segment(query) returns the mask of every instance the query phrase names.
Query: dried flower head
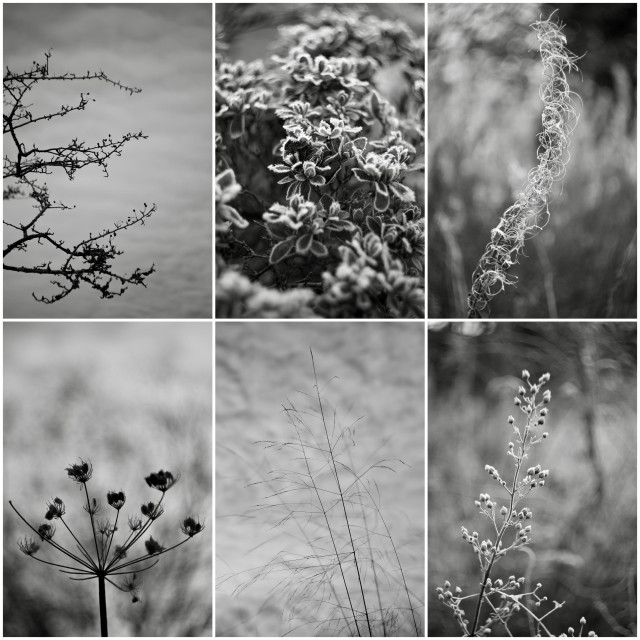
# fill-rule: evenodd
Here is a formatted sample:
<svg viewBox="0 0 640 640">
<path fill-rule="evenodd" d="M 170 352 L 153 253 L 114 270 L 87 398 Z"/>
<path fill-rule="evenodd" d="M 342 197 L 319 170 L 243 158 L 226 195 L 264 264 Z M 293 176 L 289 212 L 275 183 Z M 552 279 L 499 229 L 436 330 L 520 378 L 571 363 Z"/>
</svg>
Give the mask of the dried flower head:
<svg viewBox="0 0 640 640">
<path fill-rule="evenodd" d="M 63 502 L 60 498 L 56 497 L 53 501 L 47 503 L 48 508 L 45 517 L 47 520 L 51 520 L 55 518 L 61 518 L 65 513 L 65 507 Z"/>
<path fill-rule="evenodd" d="M 76 482 L 83 484 L 87 482 L 91 478 L 93 469 L 90 461 L 84 461 L 81 459 L 79 464 L 73 464 L 66 468 L 69 478 Z"/>
<path fill-rule="evenodd" d="M 145 541 L 145 546 L 148 554 L 151 555 L 159 553 L 163 551 L 164 547 L 151 536 L 149 540 Z"/>
<path fill-rule="evenodd" d="M 136 572 L 126 577 L 121 586 L 122 590 L 131 594 L 133 603 L 139 602 L 140 599 L 139 594 L 139 589 L 142 583 L 142 579 L 140 577 Z"/>
<path fill-rule="evenodd" d="M 107 498 L 109 505 L 116 509 L 116 510 L 120 510 L 124 504 L 126 499 L 125 495 L 123 491 L 116 492 L 107 492 Z"/>
<path fill-rule="evenodd" d="M 39 526 L 38 530 L 38 534 L 40 535 L 42 541 L 48 541 L 52 539 L 55 533 L 55 525 L 45 523 Z"/>
<path fill-rule="evenodd" d="M 180 527 L 183 533 L 190 537 L 192 537 L 200 532 L 204 529 L 204 525 L 192 517 L 188 517 L 180 522 Z"/>
<path fill-rule="evenodd" d="M 141 510 L 142 514 L 152 520 L 156 519 L 162 515 L 164 511 L 164 507 L 160 505 L 156 505 L 152 502 L 150 502 L 141 506 Z"/>
<path fill-rule="evenodd" d="M 88 504 L 83 506 L 84 510 L 88 512 L 91 516 L 96 515 L 100 510 L 100 506 L 96 499 L 97 498 L 94 498 L 90 500 Z"/>
<path fill-rule="evenodd" d="M 145 478 L 146 483 L 151 487 L 163 492 L 165 492 L 173 486 L 179 479 L 179 473 L 175 478 L 172 472 L 160 470 L 159 472 L 151 474 Z"/>
<path fill-rule="evenodd" d="M 26 537 L 18 540 L 18 545 L 21 551 L 27 555 L 34 555 L 39 549 L 39 545 L 34 537 L 27 538 Z"/>
</svg>

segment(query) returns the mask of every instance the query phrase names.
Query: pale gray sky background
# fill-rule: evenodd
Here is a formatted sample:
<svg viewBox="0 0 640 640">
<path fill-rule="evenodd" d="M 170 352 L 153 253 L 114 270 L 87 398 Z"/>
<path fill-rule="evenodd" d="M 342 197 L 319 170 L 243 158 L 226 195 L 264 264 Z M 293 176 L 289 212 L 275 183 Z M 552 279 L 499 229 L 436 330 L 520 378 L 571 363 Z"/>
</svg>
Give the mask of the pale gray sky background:
<svg viewBox="0 0 640 640">
<path fill-rule="evenodd" d="M 212 146 L 212 26 L 211 4 L 4 4 L 4 66 L 16 72 L 30 68 L 33 60 L 44 61 L 44 52 L 51 48 L 50 70 L 57 73 L 103 70 L 110 78 L 141 88 L 142 93 L 131 96 L 103 82 L 45 82 L 31 92 L 34 115 L 58 110 L 62 104 L 77 104 L 80 92 L 90 92 L 95 99 L 84 112 L 75 112 L 40 126 L 23 129 L 25 144 L 63 144 L 75 137 L 92 144 L 111 133 L 113 138 L 142 130 L 149 139 L 129 142 L 122 156 L 111 161 L 107 180 L 94 165 L 79 171 L 71 183 L 63 172 L 45 177 L 53 199 L 76 205 L 74 212 L 50 212 L 46 223 L 59 239 L 76 241 L 126 218 L 133 208 L 141 209 L 144 202 L 157 204 L 158 210 L 146 223 L 118 235 L 116 245 L 126 253 L 117 260 L 119 270 L 129 273 L 138 266 L 145 268 L 155 262 L 156 272 L 148 279 L 148 288 L 132 287 L 119 299 L 103 300 L 87 286 L 52 306 L 35 302 L 30 293 L 52 293 L 48 278 L 4 271 L 4 317 L 176 318 L 211 318 L 212 260 L 211 150 Z M 33 203 L 5 203 L 5 216 L 20 215 L 20 208 Z"/>
</svg>

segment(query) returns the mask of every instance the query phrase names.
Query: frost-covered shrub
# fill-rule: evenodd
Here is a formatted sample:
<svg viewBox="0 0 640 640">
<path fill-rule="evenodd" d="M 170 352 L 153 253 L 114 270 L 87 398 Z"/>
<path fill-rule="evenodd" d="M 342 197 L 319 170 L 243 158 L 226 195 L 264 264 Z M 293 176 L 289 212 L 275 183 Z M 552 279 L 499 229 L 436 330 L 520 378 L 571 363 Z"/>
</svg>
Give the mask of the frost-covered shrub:
<svg viewBox="0 0 640 640">
<path fill-rule="evenodd" d="M 401 20 L 386 20 L 357 10 L 340 7 L 309 11 L 302 23 L 280 27 L 273 54 L 268 60 L 232 61 L 225 58 L 225 23 L 219 24 L 216 63 L 216 221 L 217 317 L 424 317 L 424 217 L 423 213 L 424 87 L 424 41 Z M 262 306 L 246 307 L 247 280 L 254 290 L 272 290 L 267 315 L 262 314 Z M 235 296 L 230 282 L 244 283 Z M 231 278 L 228 272 L 235 272 L 244 278 Z M 302 295 L 287 296 L 293 289 Z"/>
</svg>

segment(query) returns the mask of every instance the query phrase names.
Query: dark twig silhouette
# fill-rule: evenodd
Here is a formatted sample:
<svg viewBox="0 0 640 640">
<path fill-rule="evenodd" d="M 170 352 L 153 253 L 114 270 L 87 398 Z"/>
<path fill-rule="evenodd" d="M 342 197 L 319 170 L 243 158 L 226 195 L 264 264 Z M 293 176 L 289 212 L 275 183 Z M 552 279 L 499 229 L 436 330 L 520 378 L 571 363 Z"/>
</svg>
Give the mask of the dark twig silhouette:
<svg viewBox="0 0 640 640">
<path fill-rule="evenodd" d="M 50 295 L 34 296 L 37 301 L 52 303 L 66 297 L 84 282 L 107 299 L 122 295 L 130 285 L 145 285 L 146 278 L 154 272 L 154 264 L 145 269 L 137 267 L 130 275 L 113 271 L 115 258 L 123 253 L 114 243 L 117 233 L 138 224 L 142 225 L 156 210 L 156 205 L 144 203 L 142 209 L 134 210 L 126 217 L 74 244 L 56 238 L 53 230 L 44 223 L 44 216 L 56 211 L 63 212 L 76 208 L 51 199 L 47 184 L 38 182 L 38 174 L 52 175 L 54 168 L 61 168 L 72 181 L 77 171 L 89 165 L 98 165 L 108 178 L 107 161 L 121 154 L 128 141 L 148 138 L 141 132 L 124 134 L 120 139 L 113 139 L 110 135 L 90 145 L 77 137 L 61 145 L 46 147 L 33 143 L 29 150 L 22 140 L 22 129 L 39 122 L 50 122 L 76 111 L 82 111 L 94 100 L 89 93 L 81 93 L 76 105 L 62 105 L 56 112 L 39 115 L 33 113 L 27 99 L 29 92 L 39 83 L 49 81 L 99 80 L 123 90 L 132 95 L 142 90 L 111 79 L 102 71 L 78 75 L 73 73 L 55 74 L 49 69 L 50 51 L 45 53 L 45 63 L 33 62 L 30 70 L 16 73 L 7 67 L 3 79 L 4 112 L 3 117 L 3 135 L 9 136 L 12 144 L 5 138 L 5 150 L 3 158 L 4 200 L 29 199 L 34 201 L 33 212 L 17 222 L 5 221 L 4 270 L 50 276 L 54 278 L 51 283 L 58 290 Z M 37 244 L 54 250 L 55 258 L 34 264 L 28 264 L 24 254 L 36 249 Z M 19 255 L 23 256 L 16 264 L 8 260 Z"/>
</svg>

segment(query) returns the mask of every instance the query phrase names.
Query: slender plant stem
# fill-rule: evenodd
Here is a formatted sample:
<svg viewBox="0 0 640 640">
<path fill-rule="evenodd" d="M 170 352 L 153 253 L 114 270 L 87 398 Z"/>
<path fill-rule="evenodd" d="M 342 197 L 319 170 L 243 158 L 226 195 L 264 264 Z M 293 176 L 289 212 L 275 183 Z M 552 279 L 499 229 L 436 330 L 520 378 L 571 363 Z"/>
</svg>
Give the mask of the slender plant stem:
<svg viewBox="0 0 640 640">
<path fill-rule="evenodd" d="M 499 550 L 501 541 L 510 521 L 516 494 L 519 474 L 526 449 L 527 438 L 530 436 L 529 422 L 532 418 L 529 418 L 526 425 L 522 442 L 522 452 L 517 461 L 512 486 L 510 493 L 510 502 L 508 511 L 496 540 L 491 559 L 484 574 L 475 614 L 474 621 L 470 636 L 475 637 L 478 626 L 483 598 L 486 587 L 491 571 Z"/>
<path fill-rule="evenodd" d="M 91 564 L 91 565 L 86 562 L 51 540 L 45 538 L 44 541 L 68 557 L 81 564 L 89 569 L 95 568 L 95 565 Z M 16 513 L 35 534 L 42 538 L 38 530 L 35 529 L 19 512 L 13 504 L 11 500 L 9 503 L 12 508 Z"/>
<path fill-rule="evenodd" d="M 107 612 L 106 605 L 105 582 L 105 575 L 101 572 L 98 576 L 99 611 L 100 615 L 101 637 L 108 637 Z"/>
<path fill-rule="evenodd" d="M 100 558 L 100 554 L 98 549 L 97 538 L 95 530 L 93 512 L 91 508 L 90 500 L 86 483 L 85 481 L 83 484 L 87 501 L 87 510 L 90 516 L 92 531 L 96 553 L 96 559 L 100 567 L 101 565 Z M 104 584 L 103 587 L 104 590 Z"/>
<path fill-rule="evenodd" d="M 350 525 L 343 493 L 341 487 L 336 463 L 334 458 L 332 445 L 329 436 L 318 384 L 316 369 L 312 351 L 310 348 L 317 396 L 322 420 L 332 463 L 332 468 L 338 489 L 343 509 L 346 524 L 349 535 L 355 565 L 368 627 L 370 637 L 372 637 L 372 632 L 360 570 Z"/>
<path fill-rule="evenodd" d="M 78 547 L 88 561 L 95 567 L 93 560 L 82 544 L 80 542 L 62 517 L 59 517 L 60 520 L 71 535 L 77 543 Z"/>
<path fill-rule="evenodd" d="M 299 432 L 297 425 L 293 421 L 293 425 L 296 430 L 300 443 L 301 448 L 305 461 L 309 478 L 316 493 L 327 526 L 341 574 L 344 583 L 345 589 L 356 628 L 359 638 L 361 634 L 358 622 L 352 602 L 350 592 L 346 580 L 343 567 L 334 537 L 333 532 L 328 519 L 327 513 L 318 488 L 315 482 L 310 468 L 306 450 Z"/>
</svg>

